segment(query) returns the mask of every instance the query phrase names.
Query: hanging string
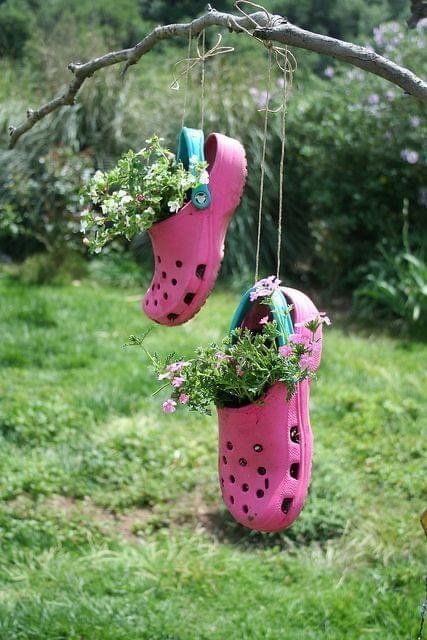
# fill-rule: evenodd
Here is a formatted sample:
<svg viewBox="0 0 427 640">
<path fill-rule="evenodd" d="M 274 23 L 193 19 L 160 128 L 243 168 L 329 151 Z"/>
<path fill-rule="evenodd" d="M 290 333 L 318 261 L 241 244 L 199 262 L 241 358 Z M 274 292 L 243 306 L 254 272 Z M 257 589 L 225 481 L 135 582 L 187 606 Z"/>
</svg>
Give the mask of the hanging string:
<svg viewBox="0 0 427 640">
<path fill-rule="evenodd" d="M 288 91 L 287 66 L 285 65 L 283 69 L 283 98 L 281 112 L 281 152 L 280 165 L 279 188 L 279 201 L 278 224 L 277 253 L 277 264 L 276 277 L 279 278 L 281 261 L 282 227 L 283 215 L 283 196 L 285 169 L 285 152 L 286 130 L 286 117 L 287 113 Z M 290 75 L 290 80 L 292 79 L 292 75 Z"/>
<path fill-rule="evenodd" d="M 204 130 L 205 108 L 205 58 L 206 50 L 205 43 L 206 45 L 205 36 L 205 29 L 203 29 L 201 33 L 202 33 L 202 44 L 201 67 L 201 125 L 200 127 L 202 131 Z"/>
<path fill-rule="evenodd" d="M 265 163 L 267 140 L 268 120 L 271 86 L 272 64 L 272 51 L 270 47 L 268 50 L 268 73 L 265 105 L 264 110 L 264 118 L 263 141 L 260 168 L 261 169 L 260 176 L 259 199 L 258 217 L 257 238 L 255 269 L 255 282 L 258 281 L 259 270 L 260 248 L 262 221 L 264 187 L 265 167 Z"/>
<path fill-rule="evenodd" d="M 185 124 L 186 113 L 189 88 L 190 72 L 190 67 L 188 63 L 186 70 L 185 84 L 184 95 L 183 109 L 181 127 L 183 128 Z M 192 26 L 190 22 L 188 39 L 187 60 L 190 60 L 191 53 L 192 37 Z M 176 87 L 179 88 L 179 85 Z"/>
<path fill-rule="evenodd" d="M 203 115 L 202 117 L 204 121 L 204 105 L 205 101 L 204 96 L 204 64 L 207 59 L 221 54 L 233 52 L 235 47 L 221 46 L 222 39 L 222 35 L 218 33 L 217 41 L 213 47 L 206 51 L 205 46 L 205 35 L 204 30 L 198 34 L 196 51 L 196 55 L 192 57 L 191 45 L 193 36 L 191 23 L 189 24 L 189 31 L 187 57 L 180 59 L 174 64 L 173 73 L 173 78 L 169 88 L 177 91 L 181 88 L 179 80 L 184 77 L 185 79 L 184 100 L 182 120 L 182 126 L 184 126 L 186 115 L 188 97 L 190 82 L 190 72 L 199 63 L 203 64 L 202 70 L 203 80 L 202 88 L 203 92 L 202 109 Z M 179 66 L 185 64 L 184 70 L 178 72 Z M 200 45 L 200 39 L 202 42 L 202 51 Z"/>
<path fill-rule="evenodd" d="M 262 28 L 273 28 L 288 20 L 272 15 L 264 7 L 249 0 L 236 0 L 235 5 L 236 9 L 249 20 L 253 27 L 253 32 L 234 21 L 234 27 L 244 31 L 249 35 L 268 48 L 269 54 L 268 82 L 267 101 L 265 109 L 262 158 L 261 165 L 260 190 L 258 220 L 257 245 L 255 272 L 255 281 L 258 281 L 259 269 L 260 239 L 261 232 L 263 200 L 266 144 L 268 124 L 268 113 L 275 113 L 281 111 L 281 150 L 279 184 L 279 204 L 277 250 L 276 262 L 277 268 L 276 273 L 279 278 L 281 255 L 282 233 L 283 219 L 283 192 L 285 172 L 284 168 L 285 156 L 286 118 L 288 94 L 288 88 L 292 83 L 293 75 L 297 67 L 296 59 L 286 46 L 280 47 L 255 35 L 256 30 Z M 276 64 L 283 73 L 283 91 L 282 104 L 276 109 L 270 109 L 271 75 L 272 58 L 273 54 Z M 261 25 L 239 5 L 246 6 L 260 10 L 265 16 L 265 24 Z"/>
</svg>

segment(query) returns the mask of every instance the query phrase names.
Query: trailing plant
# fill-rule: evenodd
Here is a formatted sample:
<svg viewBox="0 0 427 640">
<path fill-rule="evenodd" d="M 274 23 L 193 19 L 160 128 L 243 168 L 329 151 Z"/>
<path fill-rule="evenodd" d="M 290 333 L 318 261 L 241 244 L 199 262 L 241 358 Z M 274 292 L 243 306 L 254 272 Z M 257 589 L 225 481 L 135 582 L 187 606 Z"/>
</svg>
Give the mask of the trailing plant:
<svg viewBox="0 0 427 640">
<path fill-rule="evenodd" d="M 240 407 L 253 402 L 261 402 L 263 394 L 276 382 L 282 382 L 287 388 L 287 400 L 293 395 L 299 382 L 314 376 L 312 363 L 318 352 L 320 346 L 315 334 L 321 324 L 331 322 L 322 314 L 304 323 L 311 333 L 311 338 L 301 334 L 290 334 L 288 343 L 278 348 L 277 341 L 279 334 L 277 322 L 268 320 L 268 315 L 260 321 L 260 331 L 253 332 L 248 329 L 236 328 L 219 343 L 214 342 L 207 346 L 197 348 L 194 357 L 188 360 L 178 359 L 176 353 L 171 353 L 164 357 L 151 353 L 145 348 L 144 341 L 148 332 L 141 337 L 131 336 L 127 346 L 134 345 L 142 346 L 149 358 L 159 380 L 166 382 L 156 393 L 165 388 L 170 388 L 170 396 L 162 405 L 165 413 L 173 413 L 178 405 L 186 405 L 190 410 L 210 415 L 212 405 L 219 407 Z"/>
<path fill-rule="evenodd" d="M 147 140 L 147 146 L 137 153 L 131 150 L 122 155 L 115 167 L 107 172 L 97 171 L 83 191 L 84 198 L 88 206 L 81 214 L 81 230 L 85 235 L 84 241 L 92 252 L 99 253 L 110 240 L 122 236 L 129 240 L 139 233 L 148 230 L 154 223 L 162 220 L 179 211 L 188 198 L 189 190 L 201 184 L 207 184 L 209 180 L 206 162 L 198 161 L 196 156 L 191 157 L 188 170 L 175 158 L 174 154 L 162 146 L 160 137 L 154 136 Z"/>
</svg>

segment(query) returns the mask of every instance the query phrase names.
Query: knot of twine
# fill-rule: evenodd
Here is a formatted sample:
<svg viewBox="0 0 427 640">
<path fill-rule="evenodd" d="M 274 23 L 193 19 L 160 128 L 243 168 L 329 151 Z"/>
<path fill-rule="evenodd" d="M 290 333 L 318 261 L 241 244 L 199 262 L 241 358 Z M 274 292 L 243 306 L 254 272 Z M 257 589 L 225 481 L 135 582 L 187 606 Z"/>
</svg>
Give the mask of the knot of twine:
<svg viewBox="0 0 427 640">
<path fill-rule="evenodd" d="M 191 40 L 192 36 L 191 31 L 191 26 L 190 24 L 189 37 L 189 48 L 187 57 L 182 58 L 174 64 L 173 79 L 170 88 L 174 90 L 179 90 L 180 86 L 179 79 L 187 76 L 194 67 L 200 63 L 204 64 L 207 59 L 223 54 L 234 52 L 234 47 L 228 46 L 221 46 L 222 38 L 222 34 L 217 34 L 217 42 L 209 49 L 205 51 L 204 48 L 204 29 L 198 34 L 196 44 L 196 55 L 191 58 Z M 185 68 L 178 73 L 179 66 L 185 63 L 186 64 Z"/>
<path fill-rule="evenodd" d="M 272 29 L 287 21 L 285 18 L 271 14 L 265 7 L 249 0 L 236 0 L 234 7 L 253 24 L 254 29 L 250 30 L 240 24 L 239 25 L 233 17 L 232 21 L 233 27 L 237 30 L 242 30 L 262 44 L 269 52 L 269 58 L 273 55 L 277 67 L 284 73 L 285 82 L 289 88 L 292 84 L 293 76 L 297 69 L 297 62 L 295 57 L 286 45 L 282 47 L 275 44 L 270 40 L 261 38 L 256 35 L 257 30 L 268 29 Z M 245 11 L 241 5 L 244 5 L 256 9 L 265 16 L 265 24 L 261 24 L 255 20 L 253 16 Z M 276 109 L 269 109 L 268 99 L 266 105 L 259 110 L 275 113 L 285 108 L 284 104 Z"/>
</svg>

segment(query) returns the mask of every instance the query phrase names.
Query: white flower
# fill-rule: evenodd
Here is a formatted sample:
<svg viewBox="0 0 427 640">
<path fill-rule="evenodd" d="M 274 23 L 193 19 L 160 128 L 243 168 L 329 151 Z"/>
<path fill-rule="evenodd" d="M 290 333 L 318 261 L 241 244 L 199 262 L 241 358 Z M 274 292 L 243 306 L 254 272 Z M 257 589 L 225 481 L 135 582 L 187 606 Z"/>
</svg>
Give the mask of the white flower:
<svg viewBox="0 0 427 640">
<path fill-rule="evenodd" d="M 99 184 L 99 183 L 104 181 L 104 174 L 102 171 L 98 170 L 97 170 L 94 175 L 93 177 L 93 181 L 95 184 Z"/>
<path fill-rule="evenodd" d="M 171 213 L 174 213 L 178 211 L 180 207 L 180 203 L 177 201 L 170 201 L 167 203 Z"/>
<path fill-rule="evenodd" d="M 209 175 L 206 169 L 205 171 L 202 171 L 199 177 L 199 183 L 202 184 L 209 184 Z"/>
<path fill-rule="evenodd" d="M 193 165 L 194 165 L 198 162 L 198 158 L 195 154 L 190 157 L 189 162 L 190 166 Z"/>
</svg>

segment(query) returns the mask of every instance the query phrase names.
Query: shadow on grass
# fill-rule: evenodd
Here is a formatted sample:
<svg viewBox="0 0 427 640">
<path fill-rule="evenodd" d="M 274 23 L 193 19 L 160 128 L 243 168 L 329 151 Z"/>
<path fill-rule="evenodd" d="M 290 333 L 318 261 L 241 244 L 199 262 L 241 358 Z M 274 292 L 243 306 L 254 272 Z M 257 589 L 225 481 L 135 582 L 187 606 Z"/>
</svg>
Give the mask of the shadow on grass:
<svg viewBox="0 0 427 640">
<path fill-rule="evenodd" d="M 346 522 L 337 517 L 334 522 L 333 520 L 319 522 L 313 521 L 311 517 L 301 518 L 290 528 L 277 533 L 267 533 L 251 530 L 236 522 L 226 510 L 222 508 L 205 513 L 202 519 L 203 527 L 216 541 L 233 545 L 243 549 L 266 548 L 274 548 L 282 550 L 289 550 L 314 544 L 321 545 L 325 544 L 328 540 L 340 537 L 344 532 Z"/>
</svg>

